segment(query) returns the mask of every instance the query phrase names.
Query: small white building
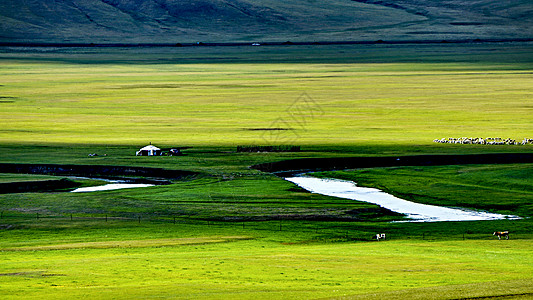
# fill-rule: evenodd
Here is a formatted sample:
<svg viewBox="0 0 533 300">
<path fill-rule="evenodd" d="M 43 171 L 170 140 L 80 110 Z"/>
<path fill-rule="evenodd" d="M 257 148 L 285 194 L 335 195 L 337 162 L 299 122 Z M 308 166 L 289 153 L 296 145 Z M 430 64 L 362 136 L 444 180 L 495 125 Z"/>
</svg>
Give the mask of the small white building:
<svg viewBox="0 0 533 300">
<path fill-rule="evenodd" d="M 136 156 L 158 156 L 162 155 L 162 151 L 161 149 L 150 144 L 140 149 L 140 150 L 136 152 Z"/>
</svg>

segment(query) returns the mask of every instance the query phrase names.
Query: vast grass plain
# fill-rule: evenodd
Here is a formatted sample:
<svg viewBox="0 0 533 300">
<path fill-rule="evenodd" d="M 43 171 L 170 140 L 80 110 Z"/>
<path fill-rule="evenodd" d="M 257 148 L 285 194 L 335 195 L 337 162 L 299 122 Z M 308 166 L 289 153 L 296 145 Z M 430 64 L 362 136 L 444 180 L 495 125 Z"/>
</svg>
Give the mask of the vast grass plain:
<svg viewBox="0 0 533 300">
<path fill-rule="evenodd" d="M 426 154 L 459 154 L 533 152 L 533 145 L 458 145 L 433 143 L 434 138 L 473 137 L 532 138 L 533 46 L 528 43 L 279 46 L 259 47 L 107 48 L 2 48 L 0 54 L 0 162 L 145 166 L 194 171 L 199 175 L 169 185 L 138 189 L 78 194 L 60 193 L 0 194 L 0 293 L 8 298 L 59 298 L 70 297 L 207 299 L 212 298 L 349 298 L 448 299 L 486 297 L 530 298 L 533 294 L 532 210 L 532 164 L 381 168 L 327 173 L 320 176 L 348 178 L 418 202 L 518 214 L 524 219 L 495 221 L 420 223 L 390 222 L 402 217 L 370 204 L 307 193 L 276 176 L 248 168 L 254 164 L 294 158 Z M 183 157 L 134 157 L 135 150 L 151 142 L 161 147 L 189 146 Z M 303 151 L 287 153 L 236 153 L 237 145 L 299 145 Z M 33 175 L 1 174 L 1 182 L 30 180 Z M 511 230 L 511 240 L 498 241 L 491 233 L 497 230 Z M 391 239 L 377 243 L 371 236 L 384 231 Z"/>
<path fill-rule="evenodd" d="M 141 145 L 153 142 L 159 145 L 210 145 L 233 146 L 273 139 L 298 140 L 298 145 L 331 145 L 335 147 L 358 144 L 427 145 L 435 138 L 469 136 L 500 136 L 521 138 L 530 131 L 530 105 L 525 99 L 531 95 L 530 46 L 510 47 L 509 53 L 494 51 L 490 47 L 451 45 L 408 45 L 368 45 L 371 49 L 351 45 L 286 47 L 229 47 L 222 54 L 211 48 L 195 48 L 123 49 L 112 49 L 108 56 L 93 48 L 65 51 L 51 49 L 24 59 L 24 53 L 2 55 L 2 130 L 0 138 L 3 142 L 64 143 L 74 144 Z M 268 127 L 288 129 L 275 135 L 259 130 Z M 135 50 L 140 50 L 144 55 L 135 55 Z M 492 57 L 499 61 L 489 62 Z"/>
</svg>

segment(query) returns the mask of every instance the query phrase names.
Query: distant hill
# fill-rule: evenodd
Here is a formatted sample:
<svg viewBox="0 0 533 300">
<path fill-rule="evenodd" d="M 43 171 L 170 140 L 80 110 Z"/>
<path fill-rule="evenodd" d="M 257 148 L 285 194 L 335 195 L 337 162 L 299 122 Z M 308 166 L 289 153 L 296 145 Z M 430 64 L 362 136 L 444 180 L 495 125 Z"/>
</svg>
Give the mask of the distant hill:
<svg viewBox="0 0 533 300">
<path fill-rule="evenodd" d="M 279 41 L 352 41 L 395 40 L 495 39 L 533 38 L 533 0 L 507 0 L 503 1 L 485 0 L 264 0 L 260 1 L 244 0 L 1 0 L 0 5 L 0 42 L 138 43 L 244 42 Z"/>
</svg>

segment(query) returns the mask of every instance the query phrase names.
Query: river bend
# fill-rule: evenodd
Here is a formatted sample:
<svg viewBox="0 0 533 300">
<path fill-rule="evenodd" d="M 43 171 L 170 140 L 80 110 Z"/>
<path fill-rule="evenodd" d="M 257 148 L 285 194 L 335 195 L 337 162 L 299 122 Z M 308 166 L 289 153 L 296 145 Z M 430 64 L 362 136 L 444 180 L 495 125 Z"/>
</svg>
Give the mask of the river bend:
<svg viewBox="0 0 533 300">
<path fill-rule="evenodd" d="M 291 182 L 310 192 L 330 196 L 366 202 L 375 204 L 395 212 L 404 214 L 415 222 L 459 221 L 491 220 L 508 219 L 519 219 L 519 217 L 510 215 L 504 215 L 486 212 L 436 206 L 417 203 L 401 199 L 374 188 L 358 187 L 355 182 L 336 179 L 325 179 L 306 176 L 284 178 Z"/>
</svg>

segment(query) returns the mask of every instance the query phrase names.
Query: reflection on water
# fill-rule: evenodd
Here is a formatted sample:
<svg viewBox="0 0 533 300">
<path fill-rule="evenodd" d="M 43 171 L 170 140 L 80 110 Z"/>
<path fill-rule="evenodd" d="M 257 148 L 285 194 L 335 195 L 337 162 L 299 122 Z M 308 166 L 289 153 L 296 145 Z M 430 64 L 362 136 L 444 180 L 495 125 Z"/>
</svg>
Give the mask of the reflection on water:
<svg viewBox="0 0 533 300">
<path fill-rule="evenodd" d="M 336 197 L 355 200 L 372 203 L 388 209 L 395 212 L 405 214 L 415 222 L 455 221 L 494 220 L 510 218 L 513 219 L 520 219 L 516 216 L 504 215 L 492 213 L 458 209 L 422 204 L 416 203 L 401 199 L 374 188 L 357 187 L 355 183 L 351 181 L 332 179 L 325 179 L 303 176 L 299 177 L 284 178 L 311 192 Z"/>
</svg>

